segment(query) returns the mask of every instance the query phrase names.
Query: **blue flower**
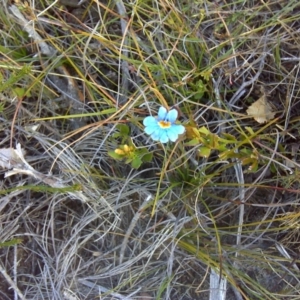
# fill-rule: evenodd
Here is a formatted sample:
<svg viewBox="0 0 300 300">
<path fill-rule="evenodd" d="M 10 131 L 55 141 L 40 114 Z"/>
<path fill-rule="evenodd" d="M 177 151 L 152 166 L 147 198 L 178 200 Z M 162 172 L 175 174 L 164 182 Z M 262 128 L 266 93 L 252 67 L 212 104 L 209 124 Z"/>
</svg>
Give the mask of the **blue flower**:
<svg viewBox="0 0 300 300">
<path fill-rule="evenodd" d="M 145 127 L 145 132 L 150 135 L 154 141 L 159 141 L 162 143 L 167 143 L 170 139 L 170 141 L 174 142 L 178 139 L 178 135 L 185 133 L 185 128 L 183 125 L 179 125 L 175 124 L 178 114 L 177 110 L 173 109 L 168 112 L 166 108 L 160 106 L 157 117 L 149 116 L 144 119 L 143 123 Z"/>
</svg>

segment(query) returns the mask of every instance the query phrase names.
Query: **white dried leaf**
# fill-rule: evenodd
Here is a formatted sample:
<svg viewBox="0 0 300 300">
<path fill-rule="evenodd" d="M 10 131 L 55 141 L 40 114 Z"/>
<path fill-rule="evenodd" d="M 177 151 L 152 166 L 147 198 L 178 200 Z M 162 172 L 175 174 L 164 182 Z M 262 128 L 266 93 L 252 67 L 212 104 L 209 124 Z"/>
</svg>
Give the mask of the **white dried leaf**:
<svg viewBox="0 0 300 300">
<path fill-rule="evenodd" d="M 274 118 L 275 114 L 273 111 L 271 106 L 266 99 L 265 95 L 264 95 L 261 97 L 255 102 L 247 109 L 247 113 L 248 115 L 253 117 L 258 123 L 264 123 Z"/>
<path fill-rule="evenodd" d="M 36 179 L 35 173 L 30 170 L 26 170 L 17 168 L 13 168 L 13 170 L 9 171 L 6 172 L 4 176 L 6 178 L 10 176 L 15 175 L 23 174 L 35 177 Z"/>
<path fill-rule="evenodd" d="M 0 167 L 7 169 L 13 169 L 6 172 L 4 176 L 7 177 L 18 174 L 22 174 L 26 175 L 31 176 L 55 188 L 63 188 L 68 187 L 62 183 L 61 183 L 60 179 L 53 177 L 55 176 L 45 175 L 37 171 L 32 167 L 30 165 L 25 159 L 20 145 L 18 142 L 16 149 L 10 148 L 0 149 Z M 84 195 L 82 191 L 75 191 L 73 192 L 67 192 L 72 198 L 79 199 L 84 202 L 88 202 L 88 198 Z"/>
<path fill-rule="evenodd" d="M 2 167 L 4 169 L 11 169 L 11 168 L 19 166 L 23 163 L 19 156 L 18 151 L 12 148 L 4 148 L 0 149 L 0 167 Z"/>
</svg>

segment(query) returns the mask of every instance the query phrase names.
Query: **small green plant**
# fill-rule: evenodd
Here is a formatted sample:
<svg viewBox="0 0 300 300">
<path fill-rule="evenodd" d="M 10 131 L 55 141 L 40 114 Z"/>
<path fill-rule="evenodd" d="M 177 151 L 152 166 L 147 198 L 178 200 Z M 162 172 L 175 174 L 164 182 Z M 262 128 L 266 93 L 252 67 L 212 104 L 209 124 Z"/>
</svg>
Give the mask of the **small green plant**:
<svg viewBox="0 0 300 300">
<path fill-rule="evenodd" d="M 140 149 L 136 148 L 134 144 L 132 142 L 128 145 L 129 144 L 120 145 L 119 148 L 118 148 L 113 151 L 109 151 L 108 154 L 113 158 L 117 160 L 125 160 L 126 165 L 127 164 L 131 164 L 131 167 L 137 169 L 142 165 L 142 163 L 150 162 L 152 160 L 152 156 L 153 154 L 149 152 L 146 148 L 142 148 Z"/>
<path fill-rule="evenodd" d="M 198 129 L 197 128 L 193 126 L 189 126 L 187 130 L 188 134 L 187 134 L 190 139 L 191 137 L 191 140 L 185 144 L 188 146 L 193 146 L 200 145 L 198 149 L 198 153 L 200 157 L 208 158 L 213 150 L 217 150 L 221 152 L 225 152 L 228 148 L 225 146 L 232 141 L 222 139 L 215 134 L 212 133 L 205 127 L 204 126 Z"/>
<path fill-rule="evenodd" d="M 146 148 L 137 148 L 132 141 L 130 137 L 130 130 L 127 124 L 120 124 L 116 126 L 117 130 L 112 136 L 113 141 L 119 140 L 120 142 L 119 146 L 113 151 L 108 151 L 109 156 L 116 160 L 123 161 L 127 164 L 130 164 L 132 168 L 138 169 L 143 163 L 150 162 L 152 159 L 153 154 L 149 152 Z"/>
<path fill-rule="evenodd" d="M 238 159 L 242 165 L 250 165 L 247 171 L 256 171 L 258 167 L 259 157 L 259 152 L 255 149 L 249 147 L 249 144 L 251 144 L 251 137 L 246 136 L 242 135 L 241 139 L 237 139 L 237 138 L 230 134 L 222 134 L 221 138 L 218 135 L 211 132 L 204 126 L 198 129 L 194 126 L 187 126 L 187 135 L 191 140 L 185 144 L 188 146 L 194 146 L 199 145 L 198 152 L 199 157 L 207 158 L 211 156 L 212 151 L 219 151 L 219 157 L 222 161 L 226 161 L 230 159 Z"/>
</svg>

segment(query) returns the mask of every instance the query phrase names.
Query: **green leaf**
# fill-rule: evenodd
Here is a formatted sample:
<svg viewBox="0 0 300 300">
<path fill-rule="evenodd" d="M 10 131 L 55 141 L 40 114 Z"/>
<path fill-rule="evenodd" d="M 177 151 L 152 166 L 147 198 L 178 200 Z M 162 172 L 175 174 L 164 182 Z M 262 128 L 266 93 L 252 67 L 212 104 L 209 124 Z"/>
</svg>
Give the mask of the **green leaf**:
<svg viewBox="0 0 300 300">
<path fill-rule="evenodd" d="M 251 172 L 256 172 L 258 169 L 258 160 L 255 160 L 251 165 L 250 167 L 249 165 L 248 171 Z"/>
<path fill-rule="evenodd" d="M 201 79 L 200 81 L 199 79 L 198 86 L 196 96 L 196 97 L 201 98 L 202 98 L 204 94 L 207 90 L 206 86 Z"/>
<path fill-rule="evenodd" d="M 237 142 L 236 138 L 232 135 L 228 133 L 222 133 L 221 141 L 222 139 L 222 142 L 224 137 L 224 141 L 226 141 L 231 142 L 229 141 Z"/>
<path fill-rule="evenodd" d="M 185 146 L 195 146 L 200 144 L 199 140 L 198 139 L 194 139 L 190 141 L 186 143 L 185 142 Z"/>
<path fill-rule="evenodd" d="M 243 148 L 241 149 L 240 149 L 239 153 L 243 155 L 245 158 L 245 156 L 250 157 L 252 155 L 253 151 L 252 149 L 247 148 Z"/>
<path fill-rule="evenodd" d="M 240 154 L 236 153 L 232 150 L 227 150 L 219 154 L 219 158 L 222 160 L 226 160 L 230 158 L 240 158 L 241 156 Z"/>
<path fill-rule="evenodd" d="M 114 139 L 119 138 L 123 139 L 122 140 L 122 143 L 124 143 L 127 139 L 130 132 L 130 130 L 128 126 L 129 125 L 123 124 L 119 124 L 115 127 L 117 128 L 117 132 L 116 132 L 112 135 Z"/>
<path fill-rule="evenodd" d="M 227 147 L 226 144 L 220 144 L 218 148 L 218 150 L 221 152 L 223 152 L 229 149 Z"/>
<path fill-rule="evenodd" d="M 188 139 L 193 139 L 198 140 L 200 138 L 200 134 L 198 130 L 195 126 L 188 125 L 184 127 L 186 128 L 186 135 Z"/>
<path fill-rule="evenodd" d="M 139 156 L 141 158 L 145 155 L 149 153 L 147 149 L 143 148 L 145 149 L 140 149 L 136 151 L 135 150 L 135 154 Z"/>
<path fill-rule="evenodd" d="M 125 164 L 128 164 L 132 162 L 134 158 L 135 157 L 126 157 Z"/>
<path fill-rule="evenodd" d="M 250 157 L 248 158 L 246 158 L 242 160 L 241 159 L 242 165 L 246 165 L 250 164 L 249 168 L 248 166 L 248 171 L 254 172 L 257 171 L 258 167 L 258 159 Z"/>
<path fill-rule="evenodd" d="M 135 157 L 132 161 L 131 165 L 134 169 L 138 169 L 142 164 L 142 160 L 137 156 L 138 157 Z"/>
<path fill-rule="evenodd" d="M 142 158 L 143 162 L 148 162 L 152 161 L 153 155 L 153 153 L 149 153 L 145 154 Z"/>
<path fill-rule="evenodd" d="M 208 141 L 207 147 L 208 146 L 210 147 L 208 148 L 214 149 L 218 149 L 219 147 L 219 137 L 217 135 L 213 134 L 209 134 Z"/>
<path fill-rule="evenodd" d="M 199 128 L 199 132 L 206 136 L 209 134 L 210 134 L 210 132 L 206 127 L 202 126 L 203 127 Z"/>
<path fill-rule="evenodd" d="M 148 149 L 144 148 L 140 149 L 135 152 L 135 155 L 139 157 L 143 162 L 150 162 L 152 160 L 153 154 L 151 151 L 149 154 Z"/>
<path fill-rule="evenodd" d="M 202 147 L 201 147 L 198 149 L 199 153 L 200 156 L 206 158 L 208 158 L 210 156 L 211 150 L 210 148 L 204 146 Z"/>
<path fill-rule="evenodd" d="M 213 70 L 209 69 L 208 70 L 201 72 L 201 74 L 199 75 L 203 76 L 203 78 L 207 81 L 209 81 L 212 71 Z"/>
<path fill-rule="evenodd" d="M 24 76 L 30 73 L 31 71 L 31 67 L 28 65 L 26 65 L 21 68 L 22 69 L 16 70 L 14 70 L 14 74 L 13 72 L 8 79 L 0 85 L 0 92 L 1 92 L 14 85 L 19 81 L 24 78 Z M 9 69 L 9 66 L 8 67 Z"/>
<path fill-rule="evenodd" d="M 130 132 L 128 125 L 124 124 L 119 124 L 115 127 L 117 127 L 118 130 L 119 128 L 120 133 L 124 136 L 128 136 L 129 134 L 129 130 Z"/>
<path fill-rule="evenodd" d="M 117 160 L 122 160 L 124 157 L 118 154 L 113 151 L 108 151 L 108 155 L 113 158 Z"/>
<path fill-rule="evenodd" d="M 251 135 L 255 135 L 255 133 L 251 127 L 246 126 L 245 128 Z"/>
<path fill-rule="evenodd" d="M 25 96 L 30 96 L 30 92 L 24 88 L 19 87 L 15 87 L 14 89 L 13 87 L 13 91 L 18 98 L 23 98 Z"/>
</svg>

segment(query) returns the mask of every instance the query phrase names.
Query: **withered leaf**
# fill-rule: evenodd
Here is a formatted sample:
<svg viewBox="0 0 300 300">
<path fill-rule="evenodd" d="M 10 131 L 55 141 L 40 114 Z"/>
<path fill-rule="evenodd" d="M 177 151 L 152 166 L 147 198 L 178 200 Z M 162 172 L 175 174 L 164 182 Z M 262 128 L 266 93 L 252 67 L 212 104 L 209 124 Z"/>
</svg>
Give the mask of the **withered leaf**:
<svg viewBox="0 0 300 300">
<path fill-rule="evenodd" d="M 246 112 L 247 112 L 248 115 L 253 117 L 258 123 L 264 123 L 274 118 L 275 114 L 272 109 L 271 105 L 269 103 L 266 99 L 265 95 L 264 95 L 261 97 L 250 106 L 249 107 Z"/>
</svg>

